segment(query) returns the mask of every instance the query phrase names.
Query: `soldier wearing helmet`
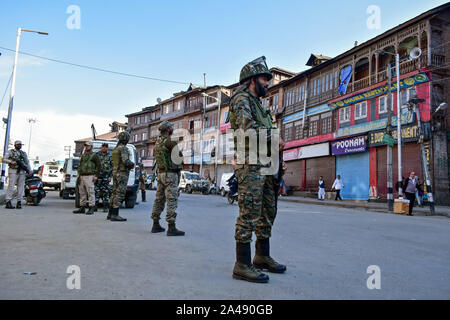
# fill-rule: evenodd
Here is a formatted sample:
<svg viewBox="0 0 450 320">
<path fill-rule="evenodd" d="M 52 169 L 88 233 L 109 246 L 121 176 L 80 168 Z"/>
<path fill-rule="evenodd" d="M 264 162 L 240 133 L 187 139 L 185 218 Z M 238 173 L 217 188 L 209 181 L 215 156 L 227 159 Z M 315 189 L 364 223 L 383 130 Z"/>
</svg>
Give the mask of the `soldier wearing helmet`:
<svg viewBox="0 0 450 320">
<path fill-rule="evenodd" d="M 179 175 L 182 168 L 181 164 L 175 163 L 171 155 L 176 155 L 183 156 L 177 147 L 177 143 L 170 138 L 173 132 L 173 124 L 167 121 L 163 121 L 158 128 L 161 133 L 156 142 L 154 150 L 156 165 L 158 169 L 158 182 L 153 209 L 152 214 L 153 225 L 151 232 L 154 233 L 164 232 L 165 230 L 159 223 L 161 213 L 164 210 L 165 202 L 167 202 L 167 208 L 166 219 L 168 226 L 167 236 L 183 236 L 185 232 L 178 230 L 175 225 L 178 194 Z"/>
<path fill-rule="evenodd" d="M 128 220 L 119 216 L 119 209 L 121 204 L 125 198 L 128 181 L 130 170 L 134 168 L 135 164 L 131 160 L 126 146 L 130 138 L 130 134 L 125 131 L 118 134 L 118 145 L 112 150 L 113 174 L 113 186 L 110 199 L 110 206 L 107 219 L 111 221 L 117 221 L 122 222 Z"/>
<path fill-rule="evenodd" d="M 280 264 L 270 257 L 269 246 L 269 240 L 276 213 L 275 177 L 271 175 L 261 175 L 261 169 L 262 165 L 258 158 L 256 164 L 251 164 L 249 160 L 249 142 L 245 146 L 245 162 L 238 162 L 235 166 L 235 173 L 238 180 L 239 206 L 239 215 L 237 219 L 235 230 L 236 250 L 236 261 L 233 271 L 233 278 L 248 281 L 262 283 L 268 282 L 269 277 L 260 271 L 265 269 L 271 272 L 280 273 L 285 272 L 286 266 Z M 271 129 L 275 129 L 269 110 L 264 109 L 259 99 L 267 93 L 268 84 L 272 77 L 265 61 L 265 57 L 263 56 L 250 62 L 243 67 L 240 74 L 240 86 L 231 98 L 230 105 L 229 119 L 232 129 L 236 130 L 241 129 L 245 131 L 252 129 L 257 132 L 262 129 L 266 130 L 270 144 Z M 250 247 L 253 232 L 257 233 L 256 252 L 252 264 Z"/>
<path fill-rule="evenodd" d="M 8 164 L 8 186 L 5 200 L 7 209 L 15 209 L 11 202 L 14 197 L 14 192 L 15 186 L 17 183 L 16 208 L 21 210 L 21 200 L 23 195 L 25 183 L 25 173 L 32 174 L 31 169 L 27 155 L 24 151 L 21 150 L 22 146 L 22 142 L 18 140 L 14 142 L 14 149 L 9 150 L 1 162 Z"/>
</svg>

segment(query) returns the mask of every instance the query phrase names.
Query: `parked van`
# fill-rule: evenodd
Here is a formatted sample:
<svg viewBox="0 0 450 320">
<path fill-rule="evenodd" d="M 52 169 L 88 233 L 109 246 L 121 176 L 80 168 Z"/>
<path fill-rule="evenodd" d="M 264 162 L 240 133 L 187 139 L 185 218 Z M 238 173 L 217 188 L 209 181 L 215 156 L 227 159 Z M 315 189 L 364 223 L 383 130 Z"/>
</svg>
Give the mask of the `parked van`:
<svg viewBox="0 0 450 320">
<path fill-rule="evenodd" d="M 64 165 L 62 169 L 62 177 L 60 195 L 63 199 L 69 199 L 70 196 L 74 196 L 76 192 L 76 181 L 78 177 L 78 168 L 80 159 L 76 157 L 66 159 Z"/>
<path fill-rule="evenodd" d="M 135 168 L 130 171 L 125 198 L 125 208 L 134 208 L 136 201 L 139 184 L 138 178 L 137 153 L 135 146 L 131 144 L 126 145 L 131 161 L 135 164 Z M 108 153 L 112 154 L 112 150 L 117 146 L 117 141 L 94 140 L 90 142 L 92 142 L 93 146 L 93 152 L 97 152 L 101 150 L 102 143 L 108 143 Z M 80 207 L 78 189 L 76 195 L 76 207 Z M 113 186 L 113 182 L 111 179 L 110 185 Z"/>
<path fill-rule="evenodd" d="M 179 189 L 184 192 L 188 193 L 192 193 L 192 191 L 200 191 L 205 194 L 209 193 L 209 185 L 207 180 L 205 179 L 201 179 L 199 173 L 195 172 L 185 171 L 181 171 L 180 176 Z"/>
<path fill-rule="evenodd" d="M 55 190 L 59 190 L 61 187 L 62 174 L 61 170 L 63 166 L 57 162 L 47 162 L 42 166 L 41 166 L 39 171 L 38 174 L 42 181 L 44 187 L 51 187 L 55 189 Z"/>
</svg>

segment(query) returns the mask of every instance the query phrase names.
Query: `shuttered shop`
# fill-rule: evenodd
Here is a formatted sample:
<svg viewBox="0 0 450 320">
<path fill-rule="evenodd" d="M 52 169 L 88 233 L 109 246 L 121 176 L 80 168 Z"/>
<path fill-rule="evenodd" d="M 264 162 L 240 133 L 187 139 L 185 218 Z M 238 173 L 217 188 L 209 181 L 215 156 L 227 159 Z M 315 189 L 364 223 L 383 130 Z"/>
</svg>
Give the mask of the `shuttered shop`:
<svg viewBox="0 0 450 320">
<path fill-rule="evenodd" d="M 302 186 L 302 176 L 303 172 L 302 167 L 302 160 L 297 160 L 293 161 L 287 161 L 286 164 L 286 170 L 283 177 L 286 185 L 290 187 L 294 187 L 299 188 Z"/>
<path fill-rule="evenodd" d="M 412 143 L 407 143 L 402 146 L 402 169 L 403 177 L 409 176 L 409 172 L 414 171 L 416 176 L 420 177 L 423 183 L 421 157 L 420 145 L 412 141 Z M 377 189 L 378 197 L 385 199 L 387 198 L 387 146 L 382 146 L 376 148 L 377 156 Z M 393 182 L 394 194 L 396 197 L 397 193 L 395 189 L 395 185 L 398 180 L 398 170 L 397 161 L 398 157 L 397 144 L 392 149 L 392 162 Z"/>
<path fill-rule="evenodd" d="M 335 179 L 335 156 L 327 156 L 323 157 L 306 159 L 306 190 L 315 191 L 317 190 L 319 177 L 322 175 L 325 182 L 325 186 L 327 190 L 330 189 Z"/>
</svg>

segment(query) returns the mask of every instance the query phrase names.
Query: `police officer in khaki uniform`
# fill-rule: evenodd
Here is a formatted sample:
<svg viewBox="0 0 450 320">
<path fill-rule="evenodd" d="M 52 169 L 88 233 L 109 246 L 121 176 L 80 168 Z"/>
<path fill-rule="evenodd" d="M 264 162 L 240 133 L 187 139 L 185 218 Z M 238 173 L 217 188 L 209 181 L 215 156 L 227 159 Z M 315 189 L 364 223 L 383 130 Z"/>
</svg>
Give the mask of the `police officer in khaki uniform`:
<svg viewBox="0 0 450 320">
<path fill-rule="evenodd" d="M 22 142 L 18 140 L 14 142 L 14 149 L 9 150 L 7 154 L 2 161 L 3 163 L 7 163 L 9 168 L 8 171 L 8 186 L 6 194 L 6 209 L 15 209 L 11 202 L 13 198 L 15 186 L 17 183 L 17 193 L 16 197 L 17 201 L 16 206 L 17 209 L 22 209 L 21 200 L 23 196 L 25 183 L 25 177 L 26 173 L 31 176 L 32 173 L 28 158 L 26 153 L 21 150 L 22 146 Z"/>
<path fill-rule="evenodd" d="M 83 154 L 80 159 L 78 170 L 78 178 L 77 180 L 78 190 L 80 197 L 80 208 L 72 212 L 75 214 L 81 214 L 85 213 L 85 208 L 88 207 L 87 215 L 90 215 L 94 213 L 95 205 L 95 184 L 101 171 L 101 166 L 100 159 L 97 153 L 92 152 L 93 148 L 92 142 L 85 142 L 85 150 Z"/>
</svg>

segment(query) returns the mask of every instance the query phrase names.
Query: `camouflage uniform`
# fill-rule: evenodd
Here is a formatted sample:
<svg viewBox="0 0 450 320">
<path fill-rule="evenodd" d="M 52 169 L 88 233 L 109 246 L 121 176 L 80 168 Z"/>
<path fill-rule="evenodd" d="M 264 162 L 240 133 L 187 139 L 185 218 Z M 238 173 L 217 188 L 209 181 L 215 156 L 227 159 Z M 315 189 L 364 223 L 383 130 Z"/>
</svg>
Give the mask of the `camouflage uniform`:
<svg viewBox="0 0 450 320">
<path fill-rule="evenodd" d="M 172 162 L 171 157 L 172 149 L 177 148 L 177 143 L 171 140 L 170 137 L 164 136 L 160 136 L 157 140 L 154 148 L 156 164 L 158 168 L 158 182 L 152 214 L 152 219 L 155 221 L 159 221 L 161 213 L 164 210 L 165 202 L 167 202 L 167 206 L 166 221 L 169 223 L 175 223 L 177 212 L 176 214 L 178 194 L 179 173 L 181 169 L 181 165 L 177 165 Z"/>
<path fill-rule="evenodd" d="M 114 221 L 126 221 L 126 219 L 121 218 L 118 214 L 120 206 L 125 198 L 130 170 L 134 167 L 134 163 L 130 159 L 128 151 L 126 147 L 130 136 L 128 132 L 121 132 L 118 137 L 119 141 L 117 145 L 112 152 L 113 172 L 113 186 L 110 199 L 110 211 L 107 217 Z"/>
<path fill-rule="evenodd" d="M 110 182 L 109 181 L 112 177 L 112 167 L 113 169 L 112 156 L 107 152 L 104 156 L 100 150 L 97 153 L 100 159 L 101 167 L 100 174 L 95 184 L 95 196 L 97 204 L 100 199 L 100 195 L 102 196 L 102 200 L 105 207 L 109 205 L 109 202 L 111 190 Z"/>
</svg>

